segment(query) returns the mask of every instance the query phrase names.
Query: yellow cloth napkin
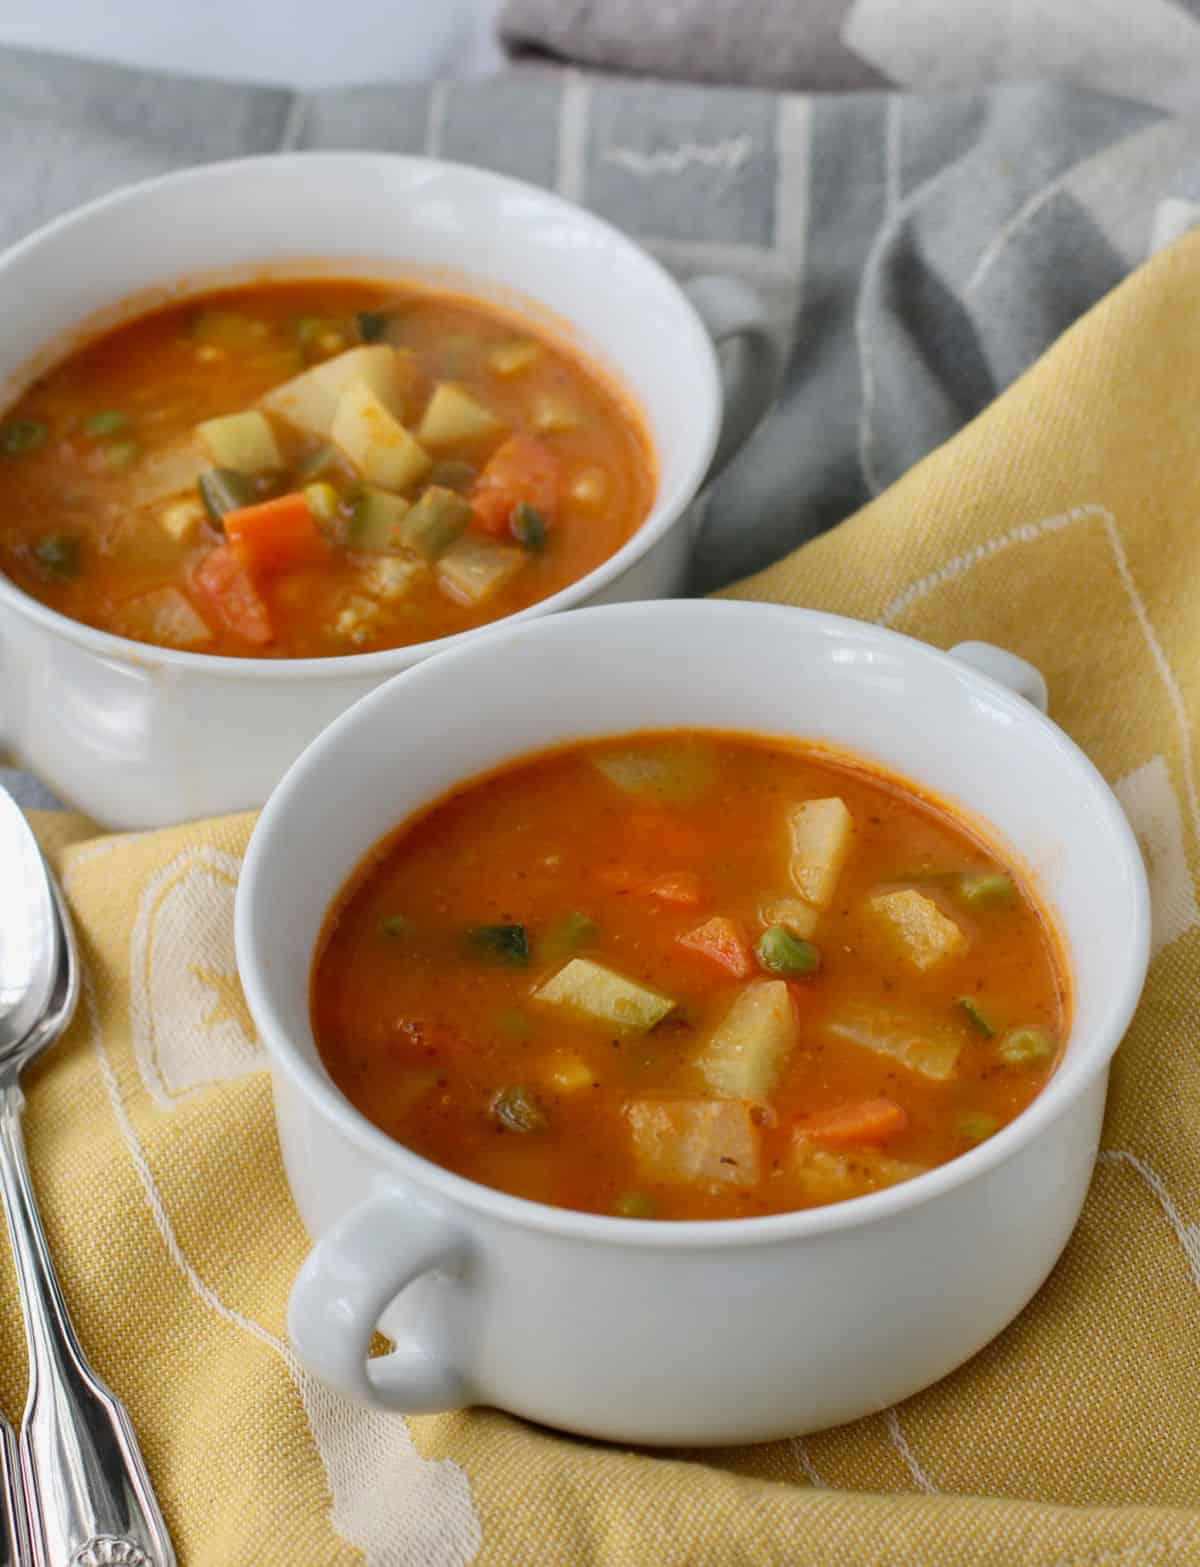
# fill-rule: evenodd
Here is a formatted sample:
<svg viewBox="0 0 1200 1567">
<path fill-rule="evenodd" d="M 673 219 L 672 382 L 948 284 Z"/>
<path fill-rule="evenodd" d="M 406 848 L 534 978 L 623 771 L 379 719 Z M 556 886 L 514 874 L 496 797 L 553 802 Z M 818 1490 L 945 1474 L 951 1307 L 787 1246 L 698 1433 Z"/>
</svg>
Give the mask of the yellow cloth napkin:
<svg viewBox="0 0 1200 1567">
<path fill-rule="evenodd" d="M 403 1421 L 348 1407 L 299 1368 L 284 1339 L 285 1298 L 307 1245 L 281 1175 L 263 1061 L 235 978 L 231 925 L 235 878 L 252 821 L 240 818 L 133 837 L 100 837 L 77 817 L 39 817 L 82 934 L 88 981 L 77 1024 L 30 1081 L 28 1131 L 33 1171 L 68 1300 L 96 1364 L 128 1402 L 183 1562 L 201 1567 L 253 1564 L 563 1564 L 938 1563 L 1096 1567 L 1200 1562 L 1200 1001 L 1200 919 L 1194 880 L 1200 832 L 1193 727 L 1200 705 L 1200 236 L 1158 257 L 1085 318 L 983 416 L 850 522 L 736 590 L 741 596 L 817 606 L 881 622 L 944 647 L 964 638 L 990 639 L 1033 660 L 1049 677 L 1053 716 L 1084 746 L 1119 792 L 1147 852 L 1154 902 L 1154 953 L 1144 1003 L 1116 1062 L 1102 1152 L 1081 1225 L 1051 1278 L 1018 1321 L 963 1369 L 897 1409 L 829 1433 L 750 1449 L 690 1454 L 635 1453 L 558 1436 L 489 1410 Z M 8 1257 L 0 1263 L 0 1403 L 16 1418 L 24 1395 L 24 1356 Z"/>
</svg>

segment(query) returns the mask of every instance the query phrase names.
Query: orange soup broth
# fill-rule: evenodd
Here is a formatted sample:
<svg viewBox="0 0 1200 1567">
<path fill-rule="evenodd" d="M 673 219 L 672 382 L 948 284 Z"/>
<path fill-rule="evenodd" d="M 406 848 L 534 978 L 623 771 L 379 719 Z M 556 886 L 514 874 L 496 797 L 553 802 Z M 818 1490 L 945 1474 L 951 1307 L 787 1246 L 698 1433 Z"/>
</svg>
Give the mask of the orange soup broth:
<svg viewBox="0 0 1200 1567">
<path fill-rule="evenodd" d="M 869 769 L 809 748 L 740 736 L 708 735 L 686 742 L 714 748 L 716 783 L 700 802 L 670 806 L 627 798 L 587 761 L 588 745 L 554 750 L 463 787 L 384 841 L 330 916 L 313 966 L 312 1013 L 319 1049 L 337 1087 L 377 1126 L 426 1157 L 476 1181 L 549 1204 L 608 1214 L 622 1192 L 646 1187 L 633 1165 L 621 1108 L 631 1096 L 707 1092 L 691 1063 L 700 1041 L 719 1023 L 742 984 L 676 940 L 714 913 L 731 914 L 754 933 L 763 897 L 788 895 L 783 810 L 797 800 L 840 794 L 856 820 L 854 850 L 814 937 L 823 958 L 818 975 L 789 982 L 800 1025 L 800 1042 L 783 1069 L 763 1132 L 762 1183 L 749 1191 L 660 1186 L 653 1193 L 659 1218 L 690 1219 L 753 1217 L 812 1205 L 788 1173 L 788 1140 L 816 1112 L 885 1093 L 908 1111 L 908 1130 L 886 1149 L 892 1157 L 934 1167 L 971 1146 L 955 1128 L 958 1112 L 985 1112 L 1007 1123 L 1035 1098 L 1055 1063 L 1017 1071 L 1001 1064 L 965 1018 L 958 997 L 979 996 L 998 1028 L 1037 1023 L 1064 1039 L 1069 1015 L 1065 967 L 1046 919 L 1025 885 L 1003 919 L 953 912 L 972 940 L 968 953 L 935 975 L 918 975 L 882 942 L 860 908 L 879 883 L 905 883 L 929 866 L 965 871 L 997 868 L 996 852 L 939 804 Z M 542 934 L 572 909 L 588 914 L 602 933 L 587 955 L 679 1000 L 677 1012 L 648 1034 L 630 1039 L 530 1004 L 530 993 L 563 962 L 541 954 Z M 954 1079 L 934 1083 L 865 1048 L 822 1034 L 822 1021 L 850 998 L 960 1019 L 965 1047 Z M 525 923 L 533 955 L 527 969 L 484 965 L 463 953 L 462 929 L 481 924 Z M 499 1086 L 529 1084 L 550 1110 L 549 1130 L 526 1138 L 497 1129 L 485 1112 Z M 701 907 L 677 908 L 612 884 L 628 870 L 638 882 L 683 869 L 699 872 L 704 891 Z M 586 1060 L 598 1086 L 559 1093 L 550 1082 L 551 1064 L 565 1053 Z M 388 936 L 379 922 L 398 913 L 414 923 L 411 935 Z M 436 1071 L 437 1083 L 414 1098 L 411 1069 Z"/>
</svg>

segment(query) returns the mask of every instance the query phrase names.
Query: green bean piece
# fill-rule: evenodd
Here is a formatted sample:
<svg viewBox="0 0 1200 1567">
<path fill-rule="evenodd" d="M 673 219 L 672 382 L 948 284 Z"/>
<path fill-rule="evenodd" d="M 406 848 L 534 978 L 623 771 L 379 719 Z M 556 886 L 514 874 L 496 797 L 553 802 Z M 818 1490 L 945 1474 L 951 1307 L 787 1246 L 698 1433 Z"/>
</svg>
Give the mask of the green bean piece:
<svg viewBox="0 0 1200 1567">
<path fill-rule="evenodd" d="M 0 451 L 9 456 L 21 456 L 37 450 L 47 442 L 49 431 L 45 424 L 31 419 L 19 418 L 0 423 Z"/>
<path fill-rule="evenodd" d="M 820 952 L 814 944 L 796 937 L 782 925 L 773 925 L 764 931 L 756 946 L 756 955 L 762 967 L 771 972 L 786 975 L 811 975 L 820 968 Z"/>
<path fill-rule="evenodd" d="M 961 1113 L 957 1121 L 958 1136 L 971 1143 L 979 1143 L 991 1137 L 1001 1128 L 999 1118 L 987 1112 L 975 1111 Z"/>
<path fill-rule="evenodd" d="M 509 1039 L 519 1042 L 528 1040 L 533 1032 L 533 1025 L 527 1014 L 517 1008 L 506 1008 L 496 1014 L 495 1023 L 497 1030 Z"/>
<path fill-rule="evenodd" d="M 355 313 L 355 323 L 360 341 L 365 344 L 378 343 L 385 338 L 388 325 L 392 317 L 390 312 L 376 310 L 363 310 Z"/>
<path fill-rule="evenodd" d="M 120 434 L 128 428 L 130 423 L 129 416 L 119 409 L 105 409 L 89 416 L 84 422 L 83 428 L 86 434 L 95 437 L 105 437 Z"/>
<path fill-rule="evenodd" d="M 416 929 L 415 922 L 401 914 L 392 914 L 380 918 L 378 926 L 380 933 L 392 938 L 397 938 L 409 935 Z"/>
<path fill-rule="evenodd" d="M 645 1193 L 637 1191 L 629 1191 L 621 1194 L 615 1205 L 615 1211 L 619 1216 L 637 1219 L 650 1219 L 656 1217 L 657 1205 L 652 1197 Z"/>
<path fill-rule="evenodd" d="M 957 883 L 957 893 L 962 902 L 972 909 L 986 909 L 1002 906 L 1011 901 L 1014 891 L 1013 881 L 1005 874 L 993 872 L 981 872 L 961 874 Z"/>
<path fill-rule="evenodd" d="M 600 926 L 592 919 L 580 911 L 571 911 L 546 931 L 539 942 L 540 956 L 548 961 L 558 960 L 574 954 L 595 944 L 600 934 Z"/>
<path fill-rule="evenodd" d="M 33 554 L 43 575 L 50 579 L 64 582 L 72 580 L 79 574 L 81 563 L 81 549 L 79 536 L 70 534 L 56 533 L 42 536 L 33 547 Z"/>
<path fill-rule="evenodd" d="M 522 1085 L 512 1085 L 499 1091 L 491 1102 L 491 1113 L 502 1128 L 509 1131 L 524 1134 L 545 1130 L 549 1123 L 545 1110 L 531 1091 Z"/>
<path fill-rule="evenodd" d="M 545 547 L 547 535 L 547 525 L 544 517 L 538 510 L 525 501 L 521 501 L 514 507 L 510 526 L 514 537 L 529 553 L 541 553 Z"/>
<path fill-rule="evenodd" d="M 311 482 L 322 478 L 337 465 L 337 451 L 332 445 L 325 445 L 315 450 L 300 461 L 296 468 L 296 482 L 298 487 L 302 487 Z"/>
<path fill-rule="evenodd" d="M 961 996 L 956 999 L 958 1005 L 966 1015 L 973 1028 L 985 1038 L 992 1038 L 995 1033 L 995 1028 L 987 1016 L 974 999 L 968 996 Z"/>
<path fill-rule="evenodd" d="M 224 517 L 230 512 L 254 503 L 259 497 L 251 481 L 243 474 L 236 470 L 228 468 L 214 468 L 201 474 L 197 482 L 199 493 L 210 519 L 217 528 L 223 531 Z"/>
<path fill-rule="evenodd" d="M 1033 1026 L 1014 1028 L 1006 1034 L 997 1048 L 998 1055 L 1009 1066 L 1023 1066 L 1046 1060 L 1054 1053 L 1055 1043 L 1051 1035 L 1044 1029 Z"/>
<path fill-rule="evenodd" d="M 130 439 L 107 441 L 101 449 L 104 465 L 112 472 L 118 472 L 132 465 L 141 456 L 142 448 L 137 441 Z"/>
<path fill-rule="evenodd" d="M 530 951 L 526 926 L 519 924 L 478 925 L 467 932 L 466 945 L 469 953 L 481 961 L 510 966 L 525 966 L 529 963 Z"/>
<path fill-rule="evenodd" d="M 435 463 L 429 473 L 429 484 L 462 493 L 472 485 L 477 476 L 477 467 L 467 461 L 446 459 Z"/>
</svg>

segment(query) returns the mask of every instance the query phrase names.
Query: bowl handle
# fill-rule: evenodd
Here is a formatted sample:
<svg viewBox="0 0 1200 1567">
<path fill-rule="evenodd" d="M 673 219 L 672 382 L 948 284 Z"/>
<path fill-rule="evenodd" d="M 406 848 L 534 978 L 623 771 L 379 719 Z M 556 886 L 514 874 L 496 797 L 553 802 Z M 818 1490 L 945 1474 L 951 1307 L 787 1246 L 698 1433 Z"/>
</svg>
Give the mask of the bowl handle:
<svg viewBox="0 0 1200 1567">
<path fill-rule="evenodd" d="M 382 1191 L 354 1207 L 319 1239 L 297 1275 L 289 1300 L 287 1332 L 303 1363 L 331 1387 L 364 1405 L 407 1413 L 437 1412 L 465 1407 L 471 1400 L 459 1372 L 438 1347 L 409 1338 L 386 1355 L 368 1359 L 369 1346 L 382 1313 L 402 1291 L 424 1275 L 462 1272 L 467 1257 L 466 1241 L 443 1214 L 419 1198 L 397 1188 Z"/>
<path fill-rule="evenodd" d="M 732 365 L 723 368 L 723 417 L 718 443 L 704 482 L 712 481 L 747 441 L 778 393 L 782 375 L 783 359 L 781 344 L 770 328 L 766 306 L 757 292 L 735 276 L 716 274 L 690 279 L 683 289 L 717 347 L 734 338 L 743 339 L 744 351 Z"/>
<path fill-rule="evenodd" d="M 1044 715 L 1048 710 L 1048 692 L 1045 678 L 1034 665 L 1012 653 L 986 642 L 970 641 L 957 644 L 949 650 L 950 656 L 1008 688 L 1028 701 Z"/>
</svg>

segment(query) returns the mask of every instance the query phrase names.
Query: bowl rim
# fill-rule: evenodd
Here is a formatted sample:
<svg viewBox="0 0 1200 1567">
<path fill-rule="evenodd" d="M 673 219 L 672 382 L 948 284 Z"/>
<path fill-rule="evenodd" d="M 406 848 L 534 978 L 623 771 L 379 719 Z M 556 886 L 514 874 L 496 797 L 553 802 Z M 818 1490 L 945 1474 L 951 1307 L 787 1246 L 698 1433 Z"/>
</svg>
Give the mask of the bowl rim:
<svg viewBox="0 0 1200 1567">
<path fill-rule="evenodd" d="M 95 628 L 42 604 L 0 571 L 0 604 L 91 652 L 129 664 L 173 667 L 200 675 L 271 681 L 354 679 L 377 681 L 444 651 L 455 650 L 498 627 L 524 623 L 567 609 L 607 588 L 632 569 L 671 528 L 681 523 L 703 484 L 719 439 L 723 401 L 716 348 L 684 288 L 646 248 L 607 220 L 545 187 L 461 162 L 412 154 L 347 150 L 316 150 L 251 156 L 201 164 L 121 186 L 55 217 L 0 253 L 0 297 L 9 271 L 43 246 L 56 243 L 106 213 L 153 199 L 164 190 L 207 186 L 267 172 L 287 178 L 300 166 L 311 179 L 315 165 L 327 165 L 332 177 L 349 163 L 376 164 L 420 174 L 448 174 L 478 185 L 509 190 L 536 199 L 563 218 L 621 248 L 681 310 L 681 321 L 705 376 L 689 381 L 689 397 L 708 396 L 703 432 L 671 493 L 657 495 L 648 513 L 621 547 L 586 574 L 549 596 L 497 620 L 443 637 L 372 652 L 289 659 L 239 657 L 160 647 Z M 618 366 L 613 363 L 614 380 L 622 384 Z M 58 329 L 65 334 L 86 322 Z M 469 284 L 471 271 L 464 267 L 463 278 Z M 333 264 L 325 276 L 337 275 Z M 536 294 L 523 296 L 536 304 Z"/>
<path fill-rule="evenodd" d="M 242 865 L 235 903 L 235 944 L 238 968 L 251 1012 L 275 1072 L 281 1072 L 331 1128 L 399 1180 L 454 1207 L 461 1204 L 478 1217 L 588 1243 L 713 1250 L 789 1242 L 866 1227 L 931 1202 L 999 1166 L 1034 1141 L 1075 1104 L 1112 1059 L 1140 1000 L 1150 953 L 1150 903 L 1144 863 L 1135 835 L 1114 794 L 1091 760 L 1062 729 L 1015 692 L 947 653 L 889 628 L 821 611 L 774 604 L 712 599 L 637 602 L 585 608 L 519 628 L 500 628 L 470 647 L 435 656 L 360 699 L 339 716 L 309 745 L 276 786 L 254 827 Z M 1114 993 L 1103 1028 L 1086 1041 L 1075 1061 L 1062 1064 L 1026 1109 L 983 1144 L 911 1180 L 864 1196 L 816 1208 L 750 1218 L 711 1220 L 642 1220 L 592 1214 L 517 1197 L 452 1172 L 399 1143 L 369 1121 L 293 1043 L 276 1012 L 260 973 L 255 905 L 260 865 L 286 848 L 286 824 L 292 795 L 306 786 L 310 771 L 325 772 L 353 753 L 352 734 L 420 682 L 444 680 L 460 664 L 480 656 L 502 657 L 504 640 L 568 635 L 580 618 L 626 620 L 633 616 L 673 619 L 714 617 L 724 620 L 801 617 L 817 632 L 831 638 L 867 635 L 918 664 L 946 667 L 1015 723 L 1040 728 L 1094 796 L 1134 893 L 1123 955 L 1113 962 Z"/>
</svg>

